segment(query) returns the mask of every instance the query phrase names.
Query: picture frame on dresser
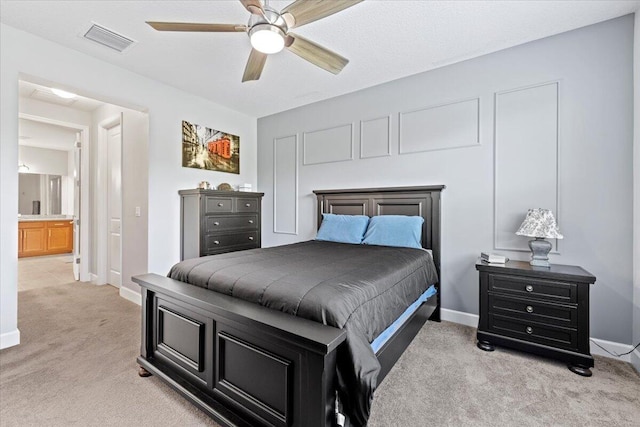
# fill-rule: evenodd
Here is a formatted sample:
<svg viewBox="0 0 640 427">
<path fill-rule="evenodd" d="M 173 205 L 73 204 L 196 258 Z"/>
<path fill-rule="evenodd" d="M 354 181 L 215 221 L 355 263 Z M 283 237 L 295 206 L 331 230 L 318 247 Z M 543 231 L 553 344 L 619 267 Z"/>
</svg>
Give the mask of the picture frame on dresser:
<svg viewBox="0 0 640 427">
<path fill-rule="evenodd" d="M 578 266 L 553 264 L 549 267 L 536 267 L 522 261 L 509 261 L 504 264 L 487 264 L 480 259 L 475 263 L 479 274 L 479 321 L 477 333 L 477 347 L 485 351 L 493 351 L 496 345 L 510 348 L 560 360 L 566 362 L 570 371 L 583 376 L 591 376 L 594 359 L 590 353 L 589 336 L 589 297 L 590 287 L 596 280 L 595 276 Z"/>
</svg>

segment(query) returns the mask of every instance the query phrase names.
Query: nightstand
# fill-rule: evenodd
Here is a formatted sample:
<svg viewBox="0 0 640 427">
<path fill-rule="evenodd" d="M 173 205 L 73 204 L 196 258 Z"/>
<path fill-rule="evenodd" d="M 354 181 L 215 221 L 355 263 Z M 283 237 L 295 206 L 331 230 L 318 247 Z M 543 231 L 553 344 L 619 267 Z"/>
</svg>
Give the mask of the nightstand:
<svg viewBox="0 0 640 427">
<path fill-rule="evenodd" d="M 566 265 L 553 265 L 549 268 L 531 266 L 528 262 L 510 261 L 505 264 L 488 264 L 479 260 L 476 265 L 480 278 L 479 300 L 480 316 L 477 334 L 477 346 L 484 351 L 494 351 L 494 344 L 561 360 L 567 363 L 570 371 L 583 376 L 591 376 L 590 368 L 594 366 L 594 360 L 589 351 L 589 286 L 597 281 L 595 277 L 581 267 Z"/>
</svg>

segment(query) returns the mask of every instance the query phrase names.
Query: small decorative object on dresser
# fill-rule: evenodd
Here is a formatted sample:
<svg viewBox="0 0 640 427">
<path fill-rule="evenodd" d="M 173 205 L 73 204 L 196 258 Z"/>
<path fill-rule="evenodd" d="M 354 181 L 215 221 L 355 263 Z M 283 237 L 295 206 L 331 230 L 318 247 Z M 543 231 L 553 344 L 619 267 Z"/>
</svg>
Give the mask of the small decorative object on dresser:
<svg viewBox="0 0 640 427">
<path fill-rule="evenodd" d="M 222 191 L 233 191 L 233 189 L 231 185 L 227 183 L 222 183 L 218 185 L 217 190 Z"/>
<path fill-rule="evenodd" d="M 526 262 L 518 261 L 510 261 L 505 264 L 487 264 L 478 259 L 476 266 L 480 276 L 480 286 L 479 297 L 480 316 L 477 334 L 477 346 L 484 351 L 493 351 L 495 344 L 565 361 L 571 371 L 583 376 L 591 376 L 590 368 L 594 366 L 594 360 L 590 353 L 589 340 L 589 286 L 597 281 L 595 277 L 581 267 L 566 265 L 553 265 L 548 268 L 535 267 Z"/>
<path fill-rule="evenodd" d="M 263 193 L 191 189 L 178 191 L 181 197 L 181 260 L 222 253 L 261 247 L 261 202 Z"/>
<path fill-rule="evenodd" d="M 548 238 L 563 239 L 563 237 L 559 232 L 553 213 L 547 209 L 535 208 L 537 209 L 529 209 L 525 218 L 516 233 L 516 235 L 535 237 L 535 239 L 528 242 L 532 253 L 530 264 L 534 266 L 545 267 L 549 267 L 548 255 L 552 246 L 550 242 L 543 239 Z"/>
</svg>

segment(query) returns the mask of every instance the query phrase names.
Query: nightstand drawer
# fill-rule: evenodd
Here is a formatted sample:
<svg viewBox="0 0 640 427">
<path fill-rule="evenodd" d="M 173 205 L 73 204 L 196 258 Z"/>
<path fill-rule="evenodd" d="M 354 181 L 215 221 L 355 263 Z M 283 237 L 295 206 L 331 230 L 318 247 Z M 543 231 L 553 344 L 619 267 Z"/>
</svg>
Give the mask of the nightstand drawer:
<svg viewBox="0 0 640 427">
<path fill-rule="evenodd" d="M 577 330 L 568 328 L 557 327 L 545 325 L 539 323 L 493 314 L 489 314 L 488 319 L 488 330 L 502 335 L 520 339 L 520 340 L 548 345 L 553 347 L 569 349 L 577 349 L 578 345 L 577 338 Z"/>
<path fill-rule="evenodd" d="M 243 232 L 232 234 L 217 235 L 217 234 L 205 236 L 205 247 L 207 252 L 212 250 L 216 251 L 220 248 L 239 245 L 247 245 L 255 243 L 258 241 L 257 232 L 253 231 L 249 232 Z"/>
<path fill-rule="evenodd" d="M 257 213 L 253 215 L 221 216 L 209 216 L 205 217 L 205 233 L 214 233 L 219 231 L 236 230 L 244 229 L 247 230 L 256 230 L 258 227 L 258 218 Z"/>
<path fill-rule="evenodd" d="M 205 213 L 231 212 L 233 205 L 233 199 L 230 197 L 205 197 Z"/>
<path fill-rule="evenodd" d="M 577 288 L 576 284 L 514 276 L 495 274 L 489 276 L 488 288 L 489 292 L 504 293 L 529 298 L 534 298 L 566 303 L 577 303 Z"/>
<path fill-rule="evenodd" d="M 489 304 L 488 309 L 490 313 L 519 318 L 526 321 L 534 321 L 548 324 L 574 328 L 577 327 L 577 307 L 573 306 L 565 306 L 557 304 L 535 300 L 490 293 L 488 296 L 489 300 Z"/>
</svg>

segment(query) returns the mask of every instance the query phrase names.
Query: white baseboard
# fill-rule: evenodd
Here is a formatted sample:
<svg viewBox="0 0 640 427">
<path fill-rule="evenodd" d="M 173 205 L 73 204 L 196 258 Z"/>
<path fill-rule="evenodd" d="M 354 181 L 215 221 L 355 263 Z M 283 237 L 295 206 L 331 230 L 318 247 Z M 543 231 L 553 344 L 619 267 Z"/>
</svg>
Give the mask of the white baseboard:
<svg viewBox="0 0 640 427">
<path fill-rule="evenodd" d="M 448 309 L 441 308 L 441 318 L 442 320 L 460 324 L 476 328 L 478 327 L 479 316 L 474 314 Z M 612 352 L 618 354 L 629 352 L 632 348 L 632 346 L 628 344 L 624 344 L 593 338 L 593 340 L 603 347 Z M 627 362 L 632 362 L 631 354 L 620 357 L 616 357 L 607 353 L 592 342 L 590 342 L 590 351 L 592 355 L 597 355 L 611 358 Z M 636 366 L 640 366 L 640 353 L 637 349 L 635 352 L 639 362 Z"/>
<path fill-rule="evenodd" d="M 447 309 L 441 309 L 441 319 L 447 321 L 477 328 L 478 326 L 479 316 L 474 314 Z"/>
<path fill-rule="evenodd" d="M 0 335 L 0 349 L 8 348 L 20 344 L 20 332 L 17 328 L 16 330 L 10 332 L 4 333 Z"/>
<path fill-rule="evenodd" d="M 613 353 L 619 354 L 626 353 L 632 350 L 633 346 L 628 344 L 623 344 L 595 338 L 590 338 L 595 342 L 605 348 L 609 351 Z M 609 354 L 596 345 L 592 342 L 590 342 L 590 351 L 592 355 L 597 355 L 611 358 L 631 363 L 631 353 L 620 357 L 616 357 Z"/>
<path fill-rule="evenodd" d="M 634 367 L 639 374 L 640 372 L 640 348 L 633 350 L 635 351 L 631 353 L 631 362 Z"/>
<path fill-rule="evenodd" d="M 141 306 L 141 294 L 123 286 L 121 286 L 119 292 L 120 296 L 140 306 Z"/>
<path fill-rule="evenodd" d="M 90 273 L 90 282 L 93 283 L 97 283 L 98 279 L 98 276 L 96 274 L 92 273 Z"/>
</svg>

